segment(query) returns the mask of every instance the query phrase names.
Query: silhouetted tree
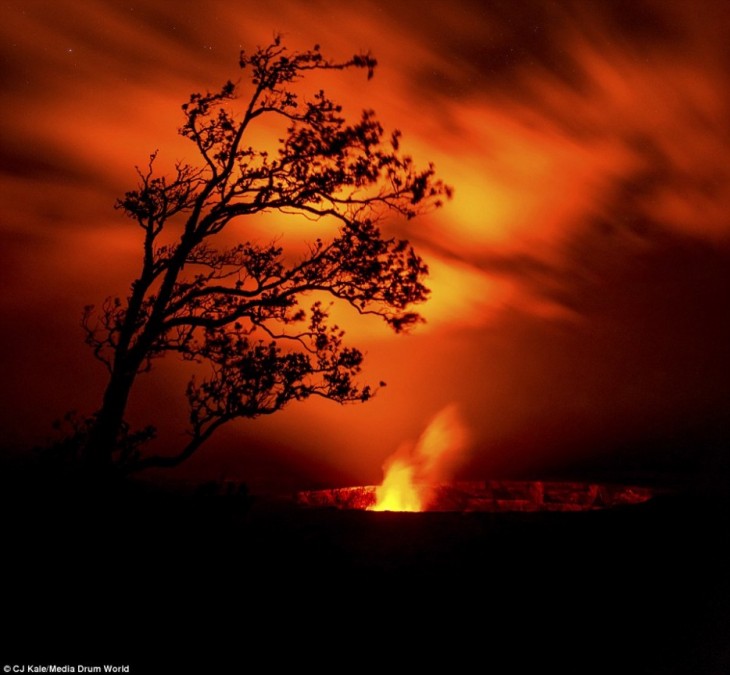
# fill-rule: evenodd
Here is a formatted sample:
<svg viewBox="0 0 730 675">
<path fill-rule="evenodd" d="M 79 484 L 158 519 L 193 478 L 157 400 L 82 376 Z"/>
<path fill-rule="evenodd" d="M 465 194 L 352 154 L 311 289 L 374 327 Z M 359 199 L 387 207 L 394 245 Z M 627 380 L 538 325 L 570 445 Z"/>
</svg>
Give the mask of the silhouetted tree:
<svg viewBox="0 0 730 675">
<path fill-rule="evenodd" d="M 250 75 L 245 88 L 228 81 L 217 93 L 193 94 L 183 107 L 184 123 L 179 132 L 196 146 L 200 166 L 178 163 L 171 177 L 155 174 L 156 152 L 139 172 L 139 184 L 116 203 L 142 230 L 142 267 L 126 298 L 108 298 L 99 310 L 87 306 L 83 320 L 87 342 L 108 369 L 109 377 L 101 407 L 90 420 L 82 442 L 84 460 L 94 467 L 123 466 L 126 470 L 176 465 L 197 450 L 222 424 L 239 417 L 253 418 L 278 411 L 290 401 L 316 396 L 339 402 L 366 401 L 374 391 L 355 382 L 364 355 L 343 343 L 343 330 L 329 323 L 325 296 L 348 304 L 361 313 L 379 316 L 398 332 L 421 319 L 410 307 L 428 296 L 423 281 L 428 269 L 407 242 L 384 237 L 376 223 L 388 210 L 410 219 L 425 206 L 438 206 L 451 190 L 435 178 L 432 165 L 421 171 L 399 149 L 399 131 L 387 139 L 372 111 L 365 111 L 355 123 L 346 122 L 340 107 L 321 91 L 308 98 L 296 92 L 296 82 L 315 71 L 365 69 L 369 80 L 377 63 L 370 55 L 359 55 L 341 63 L 324 59 L 317 45 L 310 51 L 291 52 L 277 39 L 270 45 L 240 57 L 240 67 Z M 175 456 L 143 456 L 137 448 L 153 431 L 131 433 L 123 417 L 137 375 L 151 370 L 152 362 L 172 351 L 192 362 L 209 364 L 209 373 L 188 383 L 190 437 Z M 330 220 L 336 233 L 329 239 L 316 239 L 294 260 L 276 243 L 249 241 L 227 246 L 221 235 L 235 219 L 271 212 Z M 281 119 L 285 130 L 275 150 L 250 146 L 251 131 L 262 118 Z M 229 103 L 238 99 L 239 87 L 245 94 L 242 105 Z M 309 307 L 301 306 L 304 296 L 314 294 Z"/>
</svg>

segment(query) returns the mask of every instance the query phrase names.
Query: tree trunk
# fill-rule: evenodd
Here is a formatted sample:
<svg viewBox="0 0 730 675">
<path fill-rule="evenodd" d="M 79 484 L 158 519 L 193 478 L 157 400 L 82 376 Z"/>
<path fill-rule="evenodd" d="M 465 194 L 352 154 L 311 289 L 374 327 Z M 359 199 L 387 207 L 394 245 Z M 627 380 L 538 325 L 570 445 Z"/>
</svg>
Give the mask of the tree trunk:
<svg viewBox="0 0 730 675">
<path fill-rule="evenodd" d="M 125 412 L 129 396 L 136 374 L 136 369 L 120 368 L 115 367 L 104 394 L 102 406 L 98 412 L 94 423 L 90 431 L 88 440 L 84 452 L 84 461 L 88 470 L 92 472 L 107 473 L 112 470 L 113 462 L 113 453 L 117 447 L 117 443 L 123 426 Z"/>
</svg>

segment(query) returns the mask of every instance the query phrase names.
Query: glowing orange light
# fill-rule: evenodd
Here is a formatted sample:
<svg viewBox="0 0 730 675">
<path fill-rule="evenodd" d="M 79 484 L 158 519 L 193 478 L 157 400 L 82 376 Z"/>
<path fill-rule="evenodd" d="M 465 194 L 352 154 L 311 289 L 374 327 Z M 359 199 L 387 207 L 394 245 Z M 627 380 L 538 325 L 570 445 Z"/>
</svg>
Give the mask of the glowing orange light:
<svg viewBox="0 0 730 675">
<path fill-rule="evenodd" d="M 454 405 L 450 405 L 439 412 L 430 423 L 419 439 L 415 447 L 405 446 L 399 449 L 386 463 L 383 483 L 376 488 L 376 502 L 368 510 L 381 511 L 405 511 L 416 512 L 428 509 L 435 485 L 450 478 L 456 464 L 462 457 L 466 442 L 466 433 Z"/>
<path fill-rule="evenodd" d="M 407 464 L 405 460 L 397 460 L 392 463 L 387 471 L 382 484 L 376 489 L 376 503 L 369 509 L 376 511 L 404 511 L 415 512 L 422 511 L 424 506 L 423 492 L 424 486 L 419 485 L 414 482 L 415 467 Z"/>
</svg>

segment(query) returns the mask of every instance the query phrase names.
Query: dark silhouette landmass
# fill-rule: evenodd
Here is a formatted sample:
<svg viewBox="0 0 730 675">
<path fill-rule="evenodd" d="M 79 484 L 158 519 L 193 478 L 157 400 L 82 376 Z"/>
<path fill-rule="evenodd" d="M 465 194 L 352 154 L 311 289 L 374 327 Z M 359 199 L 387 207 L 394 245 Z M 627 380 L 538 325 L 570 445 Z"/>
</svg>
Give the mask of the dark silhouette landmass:
<svg viewBox="0 0 730 675">
<path fill-rule="evenodd" d="M 516 513 L 392 513 L 297 507 L 291 499 L 250 495 L 244 490 L 215 487 L 184 493 L 129 480 L 93 491 L 89 484 L 14 478 L 3 476 L 2 533 L 6 587 L 3 611 L 14 618 L 4 635 L 10 652 L 27 659 L 30 654 L 89 653 L 89 642 L 108 656 L 111 650 L 138 665 L 138 672 L 177 672 L 197 654 L 203 672 L 246 671 L 263 657 L 271 663 L 312 666 L 345 651 L 370 669 L 379 669 L 386 641 L 398 662 L 413 667 L 439 659 L 459 673 L 477 660 L 497 672 L 563 668 L 566 672 L 719 673 L 728 663 L 727 627 L 730 623 L 727 534 L 730 510 L 726 490 L 691 489 L 667 491 L 643 503 L 596 511 Z M 45 638 L 33 651 L 21 650 L 19 638 L 26 631 Z M 186 645 L 159 639 L 166 629 L 185 637 Z M 74 607 L 76 619 L 59 621 L 59 613 Z"/>
</svg>

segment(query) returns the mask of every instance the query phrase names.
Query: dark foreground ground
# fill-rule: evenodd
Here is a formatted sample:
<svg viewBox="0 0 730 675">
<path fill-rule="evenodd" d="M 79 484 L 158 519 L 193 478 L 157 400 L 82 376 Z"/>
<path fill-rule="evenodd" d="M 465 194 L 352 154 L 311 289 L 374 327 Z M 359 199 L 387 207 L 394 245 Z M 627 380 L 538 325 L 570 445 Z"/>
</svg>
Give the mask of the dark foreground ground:
<svg viewBox="0 0 730 675">
<path fill-rule="evenodd" d="M 723 496 L 688 492 L 660 497 L 641 505 L 596 512 L 523 514 L 453 513 L 400 514 L 297 509 L 282 501 L 232 496 L 186 496 L 125 489 L 97 492 L 75 488 L 15 487 L 4 491 L 2 508 L 3 632 L 0 642 L 0 667 L 6 664 L 131 664 L 131 672 L 288 672 L 314 665 L 323 672 L 416 671 L 426 663 L 431 671 L 503 673 L 581 672 L 717 674 L 730 672 L 730 605 L 727 502 Z"/>
</svg>

